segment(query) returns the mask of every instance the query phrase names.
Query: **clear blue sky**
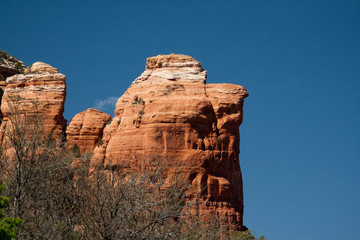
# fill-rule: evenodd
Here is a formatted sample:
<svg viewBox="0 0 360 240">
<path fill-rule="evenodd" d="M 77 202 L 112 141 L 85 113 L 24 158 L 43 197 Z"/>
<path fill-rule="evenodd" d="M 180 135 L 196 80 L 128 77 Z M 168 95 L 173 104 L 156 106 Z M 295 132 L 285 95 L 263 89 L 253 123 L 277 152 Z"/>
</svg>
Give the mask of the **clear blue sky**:
<svg viewBox="0 0 360 240">
<path fill-rule="evenodd" d="M 245 213 L 244 219 L 247 226 L 271 240 L 327 240 L 360 239 L 360 84 L 360 1 L 321 1 L 315 0 L 293 1 L 250 0 L 216 1 L 171 1 L 167 0 L 127 1 L 40 1 L 2 0 L 0 4 L 0 48 L 19 58 L 27 65 L 37 61 L 44 61 L 56 67 L 67 76 L 68 93 L 66 102 L 65 117 L 69 120 L 77 113 L 108 99 L 121 96 L 134 79 L 144 71 L 146 58 L 158 54 L 181 53 L 190 55 L 203 63 L 203 67 L 208 70 L 208 83 L 224 82 L 244 85 L 251 95 L 246 100 L 244 111 L 244 122 L 241 128 L 241 165 L 244 179 Z M 115 106 L 104 105 L 102 109 L 112 114 Z"/>
</svg>

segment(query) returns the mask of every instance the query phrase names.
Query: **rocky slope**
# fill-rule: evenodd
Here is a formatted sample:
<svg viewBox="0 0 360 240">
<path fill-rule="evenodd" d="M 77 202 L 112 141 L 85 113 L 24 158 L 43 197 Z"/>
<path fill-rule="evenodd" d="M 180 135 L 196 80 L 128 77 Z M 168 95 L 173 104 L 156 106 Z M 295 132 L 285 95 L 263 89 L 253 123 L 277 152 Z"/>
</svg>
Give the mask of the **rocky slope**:
<svg viewBox="0 0 360 240">
<path fill-rule="evenodd" d="M 10 55 L 4 51 L 0 49 L 0 80 L 3 80 L 10 76 L 20 73 L 24 70 L 25 66 L 23 62 L 20 61 L 16 58 Z"/>
</svg>

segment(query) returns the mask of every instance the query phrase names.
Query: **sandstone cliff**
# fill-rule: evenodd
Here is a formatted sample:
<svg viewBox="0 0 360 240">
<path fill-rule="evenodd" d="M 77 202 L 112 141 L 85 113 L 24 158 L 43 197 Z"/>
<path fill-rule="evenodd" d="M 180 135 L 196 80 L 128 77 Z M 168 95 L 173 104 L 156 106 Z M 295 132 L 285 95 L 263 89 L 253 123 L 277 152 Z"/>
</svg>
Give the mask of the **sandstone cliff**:
<svg viewBox="0 0 360 240">
<path fill-rule="evenodd" d="M 172 54 L 147 58 L 145 71 L 137 78 L 119 99 L 116 105 L 114 118 L 95 109 L 89 109 L 76 115 L 71 121 L 66 130 L 68 146 L 78 145 L 81 153 L 94 153 L 91 162 L 92 171 L 98 166 L 121 171 L 132 171 L 138 164 L 164 159 L 167 167 L 167 181 L 169 185 L 177 176 L 191 187 L 187 192 L 187 202 L 189 206 L 197 206 L 194 210 L 204 217 L 209 213 L 218 214 L 224 225 L 230 223 L 238 230 L 243 226 L 243 198 L 242 179 L 239 161 L 239 127 L 242 121 L 244 99 L 248 96 L 246 89 L 235 84 L 206 84 L 206 72 L 198 61 L 189 56 Z M 27 68 L 24 72 L 0 69 L 2 80 L 6 79 L 1 107 L 3 121 L 1 125 L 0 140 L 4 140 L 4 133 L 14 117 L 25 118 L 37 114 L 42 116 L 45 133 L 60 137 L 65 131 L 66 121 L 63 117 L 64 105 L 66 94 L 66 77 L 48 64 L 37 62 Z M 19 60 L 18 67 L 24 67 Z M 13 110 L 16 103 L 16 114 Z"/>
<path fill-rule="evenodd" d="M 188 56 L 171 54 L 148 58 L 145 71 L 131 85 L 119 100 L 116 105 L 115 115 L 110 125 L 105 127 L 101 146 L 96 146 L 92 160 L 92 166 L 102 165 L 109 169 L 125 169 L 130 170 L 142 161 L 158 158 L 165 158 L 168 165 L 169 181 L 176 175 L 182 176 L 182 180 L 190 184 L 191 188 L 187 194 L 188 203 L 196 201 L 200 203 L 199 208 L 199 214 L 218 213 L 222 221 L 234 224 L 238 230 L 242 226 L 243 204 L 242 178 L 239 163 L 239 126 L 242 121 L 242 111 L 244 99 L 248 96 L 246 89 L 240 86 L 231 84 L 206 84 L 206 71 L 201 67 L 201 63 Z"/>
<path fill-rule="evenodd" d="M 67 142 L 70 148 L 76 144 L 79 148 L 81 153 L 93 153 L 94 148 L 98 145 L 102 145 L 102 140 L 103 130 L 105 126 L 111 119 L 110 115 L 102 112 L 93 108 L 92 108 L 75 115 L 68 125 L 66 130 Z"/>
<path fill-rule="evenodd" d="M 10 127 L 15 118 L 18 119 L 29 119 L 34 116 L 39 117 L 43 125 L 43 130 L 45 134 L 52 134 L 52 136 L 57 137 L 62 135 L 66 126 L 66 121 L 63 116 L 66 91 L 66 85 L 65 81 L 66 77 L 62 74 L 58 73 L 58 70 L 45 63 L 36 63 L 26 70 L 24 74 L 17 74 L 6 78 L 6 85 L 3 96 L 1 100 L 1 111 L 3 115 L 3 120 L 1 126 L 0 139 L 3 139 L 5 133 Z"/>
<path fill-rule="evenodd" d="M 6 86 L 7 85 L 6 80 L 7 77 L 20 73 L 24 70 L 25 66 L 23 62 L 20 61 L 16 58 L 10 55 L 4 51 L 0 49 L 0 101 L 2 97 Z M 2 119 L 2 115 L 0 111 L 0 119 Z M 0 103 L 1 105 L 1 100 Z"/>
</svg>

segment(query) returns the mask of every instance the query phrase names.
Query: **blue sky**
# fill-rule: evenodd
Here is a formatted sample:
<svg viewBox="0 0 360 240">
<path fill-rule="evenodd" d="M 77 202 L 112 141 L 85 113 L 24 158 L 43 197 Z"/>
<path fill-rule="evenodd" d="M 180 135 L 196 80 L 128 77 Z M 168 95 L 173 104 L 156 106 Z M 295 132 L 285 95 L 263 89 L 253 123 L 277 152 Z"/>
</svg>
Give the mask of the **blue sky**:
<svg viewBox="0 0 360 240">
<path fill-rule="evenodd" d="M 69 120 L 77 113 L 96 106 L 113 115 L 113 99 L 122 95 L 133 80 L 143 72 L 146 58 L 160 54 L 179 53 L 190 55 L 200 61 L 208 72 L 208 83 L 224 82 L 244 85 L 250 94 L 245 103 L 243 124 L 240 129 L 241 135 L 241 164 L 244 181 L 245 209 L 244 222 L 249 228 L 271 240 L 320 240 L 355 239 L 360 237 L 360 176 L 360 92 L 360 1 L 306 1 L 237 0 L 229 1 L 167 1 L 163 0 L 143 1 L 44 1 L 2 0 L 0 6 L 0 48 L 23 61 L 27 66 L 36 61 L 43 61 L 56 67 L 67 76 L 68 90 L 64 116 Z"/>
</svg>

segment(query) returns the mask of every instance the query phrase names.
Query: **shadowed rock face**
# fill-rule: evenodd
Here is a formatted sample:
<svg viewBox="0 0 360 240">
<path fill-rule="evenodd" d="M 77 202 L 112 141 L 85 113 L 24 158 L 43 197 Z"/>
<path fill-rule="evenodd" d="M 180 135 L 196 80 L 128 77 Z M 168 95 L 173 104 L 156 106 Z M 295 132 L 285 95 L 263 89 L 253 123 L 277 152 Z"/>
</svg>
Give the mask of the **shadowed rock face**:
<svg viewBox="0 0 360 240">
<path fill-rule="evenodd" d="M 110 125 L 105 126 L 103 137 L 103 144 L 95 148 L 91 166 L 102 165 L 110 169 L 130 169 L 141 161 L 158 157 L 165 158 L 169 167 L 168 181 L 172 180 L 175 174 L 180 174 L 185 182 L 189 183 L 191 187 L 187 194 L 188 202 L 196 200 L 200 203 L 199 210 L 200 214 L 218 213 L 221 220 L 235 225 L 237 230 L 242 226 L 243 204 L 242 180 L 239 162 L 239 126 L 242 121 L 242 111 L 244 99 L 248 96 L 246 89 L 240 86 L 231 84 L 206 84 L 206 71 L 201 67 L 201 63 L 188 56 L 171 54 L 147 58 L 146 69 L 131 85 L 119 100 L 116 105 L 115 115 Z"/>
<path fill-rule="evenodd" d="M 16 58 L 10 55 L 4 51 L 0 49 L 0 80 L 3 80 L 10 76 L 17 74 L 21 72 L 22 72 L 25 67 L 24 63 L 20 61 Z"/>
<path fill-rule="evenodd" d="M 50 68 L 44 69 L 28 70 L 26 74 L 19 74 L 7 77 L 5 90 L 1 102 L 1 111 L 3 115 L 3 121 L 1 125 L 2 130 L 0 134 L 2 140 L 2 135 L 11 123 L 11 118 L 15 118 L 14 113 L 17 118 L 27 118 L 33 116 L 40 116 L 43 124 L 43 131 L 47 134 L 51 134 L 55 137 L 63 135 L 66 125 L 66 121 L 63 117 L 65 97 L 66 97 L 66 89 L 65 76 L 50 69 L 54 69 L 50 65 L 46 64 Z"/>
<path fill-rule="evenodd" d="M 10 55 L 4 51 L 0 49 L 0 105 L 1 103 L 1 99 L 3 95 L 5 88 L 7 84 L 6 82 L 6 78 L 11 76 L 22 72 L 25 67 L 24 63 L 20 61 L 16 58 Z M 2 114 L 0 111 L 0 118 L 2 121 Z"/>
</svg>

